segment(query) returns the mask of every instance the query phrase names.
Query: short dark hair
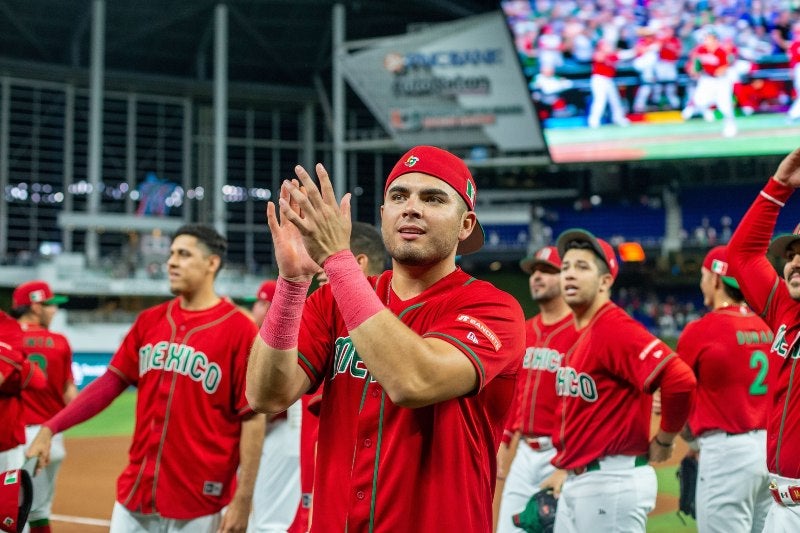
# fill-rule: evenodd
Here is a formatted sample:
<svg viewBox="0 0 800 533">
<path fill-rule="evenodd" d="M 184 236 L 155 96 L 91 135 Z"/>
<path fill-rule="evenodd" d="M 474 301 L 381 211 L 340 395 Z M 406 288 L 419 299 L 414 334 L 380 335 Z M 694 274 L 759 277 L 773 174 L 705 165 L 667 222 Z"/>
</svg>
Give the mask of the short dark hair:
<svg viewBox="0 0 800 533">
<path fill-rule="evenodd" d="M 610 271 L 605 259 L 599 255 L 590 242 L 576 239 L 566 243 L 565 247 L 565 251 L 572 249 L 578 249 L 591 251 L 595 259 L 600 275 L 610 274 Z"/>
<path fill-rule="evenodd" d="M 187 235 L 195 237 L 208 251 L 211 255 L 216 255 L 220 257 L 220 265 L 218 271 L 222 270 L 226 258 L 227 246 L 227 240 L 212 227 L 206 224 L 194 223 L 189 223 L 178 228 L 172 238 L 173 242 L 179 235 Z"/>
<path fill-rule="evenodd" d="M 363 222 L 353 221 L 350 239 L 350 247 L 353 254 L 358 255 L 363 254 L 367 256 L 369 260 L 369 275 L 376 275 L 382 273 L 386 265 L 387 255 L 380 231 L 375 226 Z"/>
<path fill-rule="evenodd" d="M 744 302 L 745 298 L 741 290 L 734 287 L 730 285 L 723 280 L 722 285 L 725 293 L 728 297 L 737 302 Z"/>
<path fill-rule="evenodd" d="M 19 319 L 31 311 L 32 307 L 31 305 L 21 305 L 23 306 L 13 307 L 8 311 L 10 316 L 15 319 Z"/>
</svg>

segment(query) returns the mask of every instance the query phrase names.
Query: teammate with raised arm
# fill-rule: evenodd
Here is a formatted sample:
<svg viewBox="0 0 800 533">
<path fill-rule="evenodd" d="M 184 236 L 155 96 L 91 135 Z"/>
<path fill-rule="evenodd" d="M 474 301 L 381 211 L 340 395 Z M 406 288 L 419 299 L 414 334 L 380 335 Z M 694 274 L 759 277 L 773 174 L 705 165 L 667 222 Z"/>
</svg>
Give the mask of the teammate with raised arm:
<svg viewBox="0 0 800 533">
<path fill-rule="evenodd" d="M 252 320 L 226 298 L 217 295 L 213 283 L 223 264 L 228 242 L 211 227 L 196 223 L 181 226 L 173 236 L 167 261 L 170 290 L 177 297 L 141 312 L 113 357 L 106 372 L 87 386 L 68 406 L 45 422 L 26 455 L 39 458 L 37 470 L 47 465 L 52 436 L 98 414 L 131 385 L 137 387 L 136 418 L 128 464 L 118 479 L 116 500 L 111 519 L 111 533 L 166 532 L 245 532 L 250 511 L 254 484 L 265 428 L 263 415 L 253 413 L 244 396 L 247 355 L 257 330 Z"/>
<path fill-rule="evenodd" d="M 677 350 L 681 357 L 694 371 L 698 384 L 695 402 L 682 435 L 692 446 L 699 449 L 699 468 L 696 492 L 696 515 L 698 531 L 702 533 L 717 531 L 749 533 L 762 531 L 771 499 L 767 490 L 769 482 L 766 466 L 766 424 L 776 365 L 770 365 L 768 356 L 773 336 L 766 323 L 749 308 L 729 267 L 726 246 L 716 246 L 708 252 L 702 264 L 700 286 L 705 305 L 711 310 L 701 318 L 689 323 L 678 340 Z"/>
<path fill-rule="evenodd" d="M 800 185 L 800 147 L 784 158 L 742 219 L 728 244 L 728 260 L 738 280 L 744 296 L 755 312 L 762 316 L 774 333 L 770 363 L 779 365 L 772 402 L 767 421 L 767 466 L 770 473 L 770 491 L 775 502 L 771 505 L 763 531 L 776 532 L 800 531 L 800 394 L 797 385 L 796 368 L 800 353 L 800 234 L 782 235 L 770 242 L 780 210 Z M 768 251 L 784 259 L 782 277 L 776 273 L 766 255 Z"/>
<path fill-rule="evenodd" d="M 513 516 L 523 511 L 532 495 L 540 490 L 539 485 L 556 470 L 551 463 L 556 451 L 552 443 L 553 431 L 556 425 L 555 414 L 558 399 L 555 389 L 556 373 L 566 354 L 577 338 L 572 312 L 561 295 L 560 280 L 561 260 L 555 246 L 545 246 L 520 262 L 521 269 L 529 275 L 530 296 L 538 305 L 540 313 L 525 322 L 526 350 L 518 375 L 515 402 L 507 422 L 504 437 L 498 453 L 498 490 L 502 486 L 496 531 L 500 533 L 523 531 L 513 523 Z"/>
<path fill-rule="evenodd" d="M 556 376 L 556 391 L 559 398 L 554 441 L 557 451 L 553 464 L 559 469 L 543 484 L 560 493 L 555 525 L 555 533 L 580 533 L 590 531 L 646 531 L 647 514 L 655 507 L 657 488 L 655 470 L 647 463 L 664 461 L 671 456 L 674 438 L 686 422 L 696 382 L 691 371 L 670 348 L 612 302 L 609 296 L 619 268 L 614 250 L 607 242 L 582 229 L 572 229 L 562 233 L 556 242 L 562 260 L 561 291 L 575 318 L 578 340 L 566 357 Z M 661 387 L 662 417 L 659 432 L 650 439 L 651 393 Z"/>
<path fill-rule="evenodd" d="M 393 270 L 365 279 L 349 247 L 350 194 L 337 203 L 326 169 L 316 165 L 319 188 L 301 166 L 294 168 L 299 181 L 284 181 L 280 196 L 280 222 L 271 202 L 267 213 L 280 274 L 275 297 L 252 351 L 247 376 L 247 398 L 258 411 L 279 412 L 324 381 L 311 531 L 490 531 L 492 526 L 492 502 L 498 445 L 513 396 L 517 368 L 524 351 L 522 308 L 511 296 L 482 281 L 475 280 L 456 266 L 455 255 L 475 252 L 484 242 L 475 212 L 476 183 L 462 160 L 447 151 L 422 145 L 407 152 L 392 169 L 386 181 L 381 215 L 383 240 L 392 259 Z M 306 299 L 307 286 L 321 265 L 330 282 Z"/>
</svg>

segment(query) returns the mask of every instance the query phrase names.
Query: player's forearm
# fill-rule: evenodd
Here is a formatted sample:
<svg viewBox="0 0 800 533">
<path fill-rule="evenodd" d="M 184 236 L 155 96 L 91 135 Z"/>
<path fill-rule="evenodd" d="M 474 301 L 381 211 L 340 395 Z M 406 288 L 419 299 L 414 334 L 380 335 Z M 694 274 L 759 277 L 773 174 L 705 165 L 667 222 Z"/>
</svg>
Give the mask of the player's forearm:
<svg viewBox="0 0 800 533">
<path fill-rule="evenodd" d="M 477 384 L 476 372 L 464 355 L 442 340 L 425 339 L 410 329 L 385 307 L 362 272 L 351 252 L 346 250 L 328 257 L 323 266 L 328 278 L 332 293 L 358 353 L 372 376 L 378 381 L 395 404 L 408 407 L 419 407 L 465 394 L 474 389 Z"/>
<path fill-rule="evenodd" d="M 682 429 L 688 418 L 691 408 L 697 383 L 696 379 L 691 369 L 679 358 L 675 357 L 667 363 L 662 372 L 660 380 L 662 415 L 659 435 L 663 441 L 671 444 L 678 432 Z"/>
<path fill-rule="evenodd" d="M 263 413 L 277 413 L 283 411 L 301 396 L 310 387 L 310 381 L 298 364 L 298 353 L 296 347 L 288 350 L 278 350 L 266 344 L 259 335 L 254 341 L 248 362 L 248 367 L 246 377 L 246 398 L 253 410 Z"/>
<path fill-rule="evenodd" d="M 350 332 L 351 339 L 370 373 L 381 385 L 394 403 L 406 407 L 416 408 L 461 396 L 470 392 L 478 385 L 476 371 L 465 355 L 448 343 L 439 339 L 425 339 L 410 329 L 388 310 L 383 310 Z"/>
<path fill-rule="evenodd" d="M 262 414 L 256 414 L 242 422 L 240 437 L 240 459 L 237 477 L 237 486 L 234 498 L 251 505 L 254 492 L 254 487 L 258 471 L 266 425 L 266 416 Z"/>
<path fill-rule="evenodd" d="M 767 249 L 781 208 L 791 195 L 794 189 L 780 183 L 774 179 L 770 179 L 743 217 L 733 234 L 728 245 L 728 260 L 731 266 L 732 274 L 741 280 L 741 288 L 749 304 L 759 313 L 763 311 L 775 281 L 776 274 L 766 256 Z"/>
<path fill-rule="evenodd" d="M 246 397 L 252 408 L 259 412 L 274 413 L 283 411 L 307 390 L 310 382 L 298 365 L 298 340 L 305 299 L 310 282 L 291 282 L 279 276 L 271 305 L 251 349 L 246 380 Z"/>
<path fill-rule="evenodd" d="M 54 434 L 65 430 L 91 418 L 103 410 L 130 385 L 112 370 L 108 370 L 91 383 L 68 405 L 43 425 L 49 428 Z"/>
</svg>

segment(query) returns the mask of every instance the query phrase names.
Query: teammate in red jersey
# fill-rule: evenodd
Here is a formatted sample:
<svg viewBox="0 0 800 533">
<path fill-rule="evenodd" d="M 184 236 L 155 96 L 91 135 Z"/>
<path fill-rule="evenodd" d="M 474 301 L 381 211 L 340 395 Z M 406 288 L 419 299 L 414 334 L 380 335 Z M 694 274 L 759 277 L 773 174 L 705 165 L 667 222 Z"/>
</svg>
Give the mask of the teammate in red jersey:
<svg viewBox="0 0 800 533">
<path fill-rule="evenodd" d="M 552 443 L 557 398 L 555 390 L 555 375 L 567 351 L 571 348 L 577 337 L 571 310 L 561 295 L 560 282 L 561 261 L 555 246 L 545 246 L 520 262 L 521 269 L 528 274 L 531 297 L 538 304 L 539 313 L 525 323 L 526 351 L 518 374 L 515 401 L 512 407 L 498 455 L 498 497 L 502 489 L 496 531 L 501 533 L 523 531 L 514 525 L 513 516 L 523 511 L 530 497 L 539 490 L 539 484 L 549 477 L 555 469 L 551 462 L 556 453 Z"/>
<path fill-rule="evenodd" d="M 67 297 L 54 294 L 47 282 L 36 280 L 21 284 L 13 291 L 11 315 L 17 319 L 23 331 L 23 346 L 28 359 L 40 366 L 47 379 L 47 387 L 40 390 L 28 390 L 23 392 L 23 400 L 25 407 L 26 440 L 29 444 L 38 432 L 42 423 L 54 415 L 74 398 L 77 392 L 72 375 L 72 351 L 65 337 L 48 329 L 57 310 L 57 305 L 68 301 Z M 38 475 L 33 477 L 34 499 L 28 518 L 32 533 L 48 533 L 50 529 L 49 523 L 54 493 L 56 475 L 65 456 L 63 438 L 60 434 L 54 436 L 50 456 L 50 464 Z"/>
<path fill-rule="evenodd" d="M 788 120 L 793 121 L 800 120 L 800 21 L 796 21 L 792 26 L 792 38 L 786 53 L 789 59 L 789 64 L 794 92 L 794 100 L 787 113 Z"/>
<path fill-rule="evenodd" d="M 293 522 L 287 533 L 305 533 L 309 527 L 311 510 L 313 505 L 313 486 L 319 425 L 319 409 L 323 391 L 321 386 L 312 394 L 305 394 L 302 398 L 303 405 L 300 438 L 300 479 L 302 496 Z M 362 272 L 367 276 L 376 276 L 382 273 L 386 265 L 386 254 L 381 235 L 375 226 L 363 222 L 353 221 L 350 239 L 350 247 Z M 317 276 L 317 281 L 321 287 L 328 283 L 327 275 L 322 270 Z"/>
<path fill-rule="evenodd" d="M 394 266 L 379 277 L 364 278 L 349 248 L 350 219 L 349 194 L 338 205 L 326 170 L 317 164 L 318 187 L 302 167 L 294 169 L 301 183 L 285 181 L 281 189 L 279 224 L 273 203 L 267 209 L 280 275 L 275 299 L 249 359 L 247 397 L 256 408 L 273 412 L 282 410 L 324 381 L 311 531 L 489 531 L 492 526 L 492 504 L 497 451 L 514 390 L 515 374 L 524 351 L 522 308 L 510 295 L 471 277 L 456 266 L 455 256 L 479 250 L 484 238 L 474 211 L 476 185 L 463 160 L 448 152 L 428 145 L 412 148 L 396 164 L 387 178 L 381 215 L 383 239 Z M 307 286 L 322 265 L 330 282 L 305 300 Z"/>
<path fill-rule="evenodd" d="M 655 471 L 647 462 L 662 462 L 671 456 L 674 439 L 687 419 L 696 382 L 690 369 L 672 350 L 610 300 L 610 292 L 619 268 L 615 253 L 608 243 L 581 229 L 571 229 L 558 236 L 557 247 L 562 260 L 561 292 L 575 317 L 578 339 L 566 357 L 556 376 L 556 392 L 559 397 L 554 442 L 558 452 L 552 462 L 559 470 L 543 484 L 561 490 L 555 525 L 555 533 L 595 531 L 645 531 L 648 512 L 654 508 L 657 489 Z M 662 416 L 660 431 L 650 439 L 651 393 L 661 387 Z"/>
<path fill-rule="evenodd" d="M 796 188 L 800 187 L 800 147 L 785 157 L 740 222 L 728 245 L 728 258 L 734 274 L 743 273 L 737 278 L 746 300 L 772 329 L 775 336 L 772 346 L 771 363 L 779 366 L 767 422 L 767 465 L 771 477 L 770 490 L 775 501 L 771 506 L 767 516 L 764 531 L 800 531 L 800 399 L 795 371 L 800 354 L 799 332 L 800 328 L 800 234 L 778 236 L 770 245 L 770 239 L 780 211 Z M 783 276 L 777 275 L 766 255 L 767 251 L 784 259 Z"/>
<path fill-rule="evenodd" d="M 612 44 L 602 39 L 597 42 L 596 49 L 592 57 L 592 74 L 590 80 L 590 86 L 592 97 L 592 101 L 587 119 L 588 126 L 592 128 L 599 128 L 606 106 L 610 108 L 612 122 L 620 126 L 629 126 L 629 121 L 626 117 L 619 91 L 614 81 L 614 77 L 617 70 L 617 65 L 620 60 L 628 58 L 633 52 L 618 52 Z"/>
<path fill-rule="evenodd" d="M 723 136 L 728 137 L 736 136 L 737 130 L 732 103 L 733 89 L 733 82 L 727 70 L 731 67 L 727 52 L 720 42 L 716 31 L 712 28 L 707 28 L 704 33 L 703 42 L 691 51 L 687 63 L 690 75 L 698 80 L 693 94 L 687 106 L 683 109 L 682 114 L 684 120 L 689 120 L 696 114 L 702 114 L 706 120 L 713 120 L 713 114 L 710 110 L 710 106 L 715 105 L 723 116 Z"/>
<path fill-rule="evenodd" d="M 46 385 L 46 380 L 40 368 L 28 360 L 23 351 L 22 331 L 17 322 L 4 312 L 0 311 L 0 429 L 0 472 L 22 468 L 24 461 L 25 425 L 22 392 L 27 389 L 43 389 Z"/>
<path fill-rule="evenodd" d="M 227 299 L 216 294 L 213 281 L 223 264 L 227 243 L 212 227 L 192 223 L 178 229 L 172 241 L 167 262 L 170 289 L 177 297 L 141 312 L 113 357 L 106 372 L 83 390 L 67 407 L 45 423 L 26 454 L 39 459 L 39 468 L 47 464 L 52 436 L 99 413 L 129 386 L 137 386 L 136 422 L 127 465 L 117 482 L 117 500 L 111 517 L 111 531 L 124 533 L 137 531 L 245 531 L 264 432 L 264 416 L 253 414 L 244 396 L 245 375 L 249 348 L 257 330 L 252 320 Z"/>
<path fill-rule="evenodd" d="M 710 310 L 705 316 L 688 324 L 679 338 L 677 350 L 681 357 L 694 371 L 698 384 L 696 398 L 683 436 L 700 451 L 696 502 L 698 531 L 762 531 L 771 500 L 768 490 L 768 472 L 766 468 L 766 422 L 774 380 L 776 365 L 771 365 L 768 357 L 773 335 L 766 323 L 749 308 L 728 265 L 726 246 L 717 246 L 708 252 L 702 264 L 700 286 L 705 304 Z"/>
</svg>

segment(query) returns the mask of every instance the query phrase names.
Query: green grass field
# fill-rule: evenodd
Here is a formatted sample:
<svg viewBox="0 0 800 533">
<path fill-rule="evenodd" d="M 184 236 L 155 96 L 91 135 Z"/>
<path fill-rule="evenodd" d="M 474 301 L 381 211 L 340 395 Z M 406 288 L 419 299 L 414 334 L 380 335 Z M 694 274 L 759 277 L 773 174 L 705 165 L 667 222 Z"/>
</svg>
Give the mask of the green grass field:
<svg viewBox="0 0 800 533">
<path fill-rule="evenodd" d="M 111 405 L 98 415 L 89 420 L 70 429 L 65 432 L 65 437 L 87 437 L 131 435 L 134 427 L 136 394 L 132 389 L 120 395 Z"/>
<path fill-rule="evenodd" d="M 136 395 L 135 391 L 127 391 L 121 395 L 105 410 L 95 417 L 67 431 L 65 435 L 69 438 L 85 438 L 101 436 L 116 436 L 129 435 L 133 432 L 134 423 Z M 696 532 L 694 521 L 688 518 L 685 526 L 675 513 L 667 513 L 650 518 L 647 529 L 648 533 L 683 533 Z M 656 469 L 660 492 L 677 496 L 678 492 L 677 480 L 675 474 L 675 467 L 662 467 Z"/>
</svg>

